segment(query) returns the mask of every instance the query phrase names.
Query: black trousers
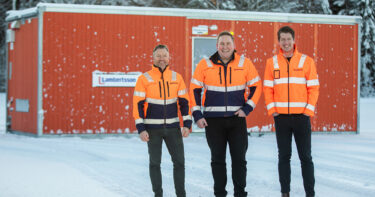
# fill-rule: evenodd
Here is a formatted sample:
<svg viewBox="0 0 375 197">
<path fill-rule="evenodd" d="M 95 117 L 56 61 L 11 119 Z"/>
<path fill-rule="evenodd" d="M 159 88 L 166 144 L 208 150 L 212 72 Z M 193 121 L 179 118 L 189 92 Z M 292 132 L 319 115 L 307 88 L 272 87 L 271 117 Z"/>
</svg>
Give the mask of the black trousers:
<svg viewBox="0 0 375 197">
<path fill-rule="evenodd" d="M 279 179 L 281 187 L 281 192 L 286 193 L 290 192 L 291 171 L 290 162 L 292 151 L 292 135 L 294 135 L 296 145 L 298 152 L 299 157 L 301 164 L 304 187 L 307 196 L 314 196 L 315 194 L 314 187 L 315 183 L 314 172 L 314 167 L 311 154 L 311 128 L 310 117 L 306 116 L 302 114 L 293 114 L 289 115 L 285 114 L 280 114 L 274 118 L 275 120 L 276 135 L 278 148 L 278 156 L 279 164 L 278 162 Z"/>
<path fill-rule="evenodd" d="M 247 192 L 245 192 L 247 167 L 246 166 L 246 154 L 248 146 L 248 140 L 246 122 L 246 118 L 234 117 L 220 117 L 218 118 L 206 118 L 208 125 L 205 129 L 208 145 L 211 151 L 211 165 L 214 182 L 214 193 L 216 197 L 226 196 L 227 192 L 225 188 L 227 183 L 226 154 L 227 143 L 229 145 L 230 153 L 232 161 L 232 179 L 234 187 L 234 197 L 247 196 Z"/>
<path fill-rule="evenodd" d="M 160 129 L 151 129 L 147 130 L 149 134 L 148 148 L 150 164 L 149 162 L 149 171 L 153 190 L 155 194 L 155 197 L 163 197 L 162 182 L 162 178 L 160 166 L 161 162 L 162 150 L 162 143 L 164 139 L 166 145 L 171 157 L 173 164 L 173 170 L 174 184 L 177 197 L 186 197 L 185 184 L 185 167 L 184 148 L 183 144 L 182 135 L 180 128 L 164 128 Z"/>
</svg>

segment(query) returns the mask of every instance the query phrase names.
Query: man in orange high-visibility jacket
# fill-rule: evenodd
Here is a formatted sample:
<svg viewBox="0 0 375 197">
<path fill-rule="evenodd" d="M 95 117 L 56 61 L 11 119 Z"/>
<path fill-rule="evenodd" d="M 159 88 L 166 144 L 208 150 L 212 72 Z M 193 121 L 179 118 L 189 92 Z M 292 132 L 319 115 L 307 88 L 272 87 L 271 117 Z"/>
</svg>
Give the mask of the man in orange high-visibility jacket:
<svg viewBox="0 0 375 197">
<path fill-rule="evenodd" d="M 202 59 L 197 66 L 190 84 L 190 90 L 191 110 L 196 123 L 201 128 L 205 128 L 206 136 L 211 153 L 211 164 L 214 181 L 214 192 L 215 196 L 226 196 L 227 192 L 225 188 L 227 183 L 226 158 L 226 151 L 228 143 L 232 160 L 232 177 L 234 188 L 234 196 L 248 196 L 245 190 L 246 184 L 247 163 L 245 158 L 248 145 L 248 141 L 246 121 L 246 117 L 255 107 L 261 94 L 261 81 L 255 68 L 251 61 L 243 56 L 238 55 L 235 51 L 234 39 L 231 33 L 227 32 L 222 32 L 218 35 L 217 42 L 217 52 L 208 59 Z M 201 98 L 202 87 L 204 90 L 203 98 Z M 248 94 L 245 92 L 247 87 L 250 89 Z M 200 110 L 203 109 L 203 114 Z"/>
<path fill-rule="evenodd" d="M 153 65 L 151 70 L 143 74 L 138 78 L 135 89 L 133 99 L 133 114 L 138 132 L 139 132 L 141 140 L 148 143 L 149 161 L 149 168 L 152 187 L 156 197 L 163 197 L 161 169 L 160 171 L 162 147 L 163 140 L 164 140 L 173 162 L 174 183 L 177 197 L 186 197 L 185 184 L 185 168 L 184 149 L 182 136 L 187 137 L 189 134 L 192 122 L 189 110 L 188 92 L 183 79 L 181 75 L 169 69 L 169 52 L 167 46 L 163 45 L 157 45 L 153 51 Z M 183 127 L 180 131 L 180 121 L 178 115 L 178 106 L 183 120 Z"/>
<path fill-rule="evenodd" d="M 264 77 L 264 88 L 265 102 L 267 106 L 268 114 L 274 116 L 278 151 L 278 161 L 279 178 L 282 196 L 288 197 L 290 190 L 290 177 L 291 171 L 290 166 L 292 134 L 294 136 L 299 156 L 301 163 L 303 180 L 306 196 L 315 196 L 314 185 L 315 185 L 314 172 L 314 168 L 311 153 L 311 130 L 310 117 L 314 115 L 315 106 L 318 98 L 319 90 L 319 83 L 316 68 L 313 59 L 303 54 L 299 53 L 295 45 L 294 36 L 294 30 L 286 25 L 278 30 L 278 38 L 280 49 L 280 53 L 267 60 Z"/>
</svg>

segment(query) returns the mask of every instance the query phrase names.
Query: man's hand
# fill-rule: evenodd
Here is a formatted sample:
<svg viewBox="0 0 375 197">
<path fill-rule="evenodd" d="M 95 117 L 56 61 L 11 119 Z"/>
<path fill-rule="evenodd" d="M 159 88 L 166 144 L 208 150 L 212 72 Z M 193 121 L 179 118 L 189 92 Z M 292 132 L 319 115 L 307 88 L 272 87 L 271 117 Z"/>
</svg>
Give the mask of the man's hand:
<svg viewBox="0 0 375 197">
<path fill-rule="evenodd" d="M 277 112 L 275 112 L 271 115 L 273 115 L 273 117 L 275 117 L 279 115 Z"/>
<path fill-rule="evenodd" d="M 240 108 L 236 113 L 235 111 L 235 115 L 237 115 L 239 117 L 246 117 L 246 115 Z"/>
<path fill-rule="evenodd" d="M 183 127 L 181 131 L 182 132 L 182 136 L 184 137 L 188 137 L 190 133 L 190 129 L 185 127 Z"/>
<path fill-rule="evenodd" d="M 207 126 L 208 126 L 208 125 L 205 119 L 203 118 L 199 119 L 196 123 L 197 124 L 199 128 L 203 128 Z"/>
<path fill-rule="evenodd" d="M 149 141 L 149 135 L 147 131 L 145 130 L 140 133 L 140 137 L 142 141 L 147 142 Z"/>
</svg>

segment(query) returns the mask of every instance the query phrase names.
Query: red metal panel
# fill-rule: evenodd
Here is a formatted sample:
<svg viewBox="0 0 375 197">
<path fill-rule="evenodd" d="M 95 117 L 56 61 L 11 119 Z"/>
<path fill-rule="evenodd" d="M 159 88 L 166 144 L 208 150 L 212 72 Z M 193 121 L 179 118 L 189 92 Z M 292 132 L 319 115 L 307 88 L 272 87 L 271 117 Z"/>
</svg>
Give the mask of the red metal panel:
<svg viewBox="0 0 375 197">
<path fill-rule="evenodd" d="M 299 51 L 312 57 L 316 62 L 321 86 L 320 91 L 320 95 L 316 109 L 316 114 L 312 119 L 312 131 L 357 131 L 357 77 L 358 73 L 357 60 L 358 41 L 357 38 L 358 27 L 353 25 L 336 25 L 324 24 L 290 23 L 260 22 L 234 21 L 198 20 L 194 19 L 188 21 L 188 26 L 190 38 L 187 49 L 192 49 L 191 30 L 192 26 L 205 25 L 209 26 L 217 25 L 218 29 L 214 31 L 209 30 L 208 37 L 214 37 L 222 31 L 227 30 L 234 32 L 236 48 L 239 54 L 243 54 L 252 60 L 262 79 L 267 59 L 278 53 L 279 48 L 278 45 L 277 32 L 279 28 L 285 25 L 291 26 L 295 31 L 296 35 L 295 39 Z M 267 115 L 263 94 L 256 108 L 247 119 L 247 126 L 253 131 L 267 131 L 274 130 L 273 119 Z M 351 42 L 341 42 L 349 38 Z M 191 65 L 191 59 L 189 59 L 188 65 Z M 188 53 L 190 58 L 192 54 L 191 51 Z"/>
<path fill-rule="evenodd" d="M 135 131 L 134 121 L 132 117 L 132 102 L 133 88 L 119 87 L 92 87 L 92 72 L 96 70 L 107 72 L 144 72 L 150 69 L 152 64 L 152 48 L 158 44 L 168 44 L 172 58 L 170 64 L 173 69 L 184 76 L 191 71 L 185 68 L 187 60 L 185 55 L 185 17 L 118 15 L 102 14 L 60 13 L 45 12 L 44 16 L 43 39 L 43 107 L 45 111 L 43 133 L 48 134 L 93 133 L 123 133 Z M 190 81 L 185 78 L 185 82 Z"/>
<path fill-rule="evenodd" d="M 37 65 L 38 33 L 38 19 L 34 18 L 25 20 L 25 23 L 21 25 L 19 29 L 15 29 L 15 40 L 13 50 L 10 47 L 10 42 L 8 45 L 8 60 L 13 66 L 7 70 L 11 72 L 11 77 L 8 81 L 8 100 L 14 100 L 10 106 L 13 110 L 8 109 L 8 113 L 11 117 L 11 130 L 26 132 L 37 134 L 37 73 L 38 69 Z M 16 112 L 16 99 L 29 99 L 29 112 Z"/>
</svg>

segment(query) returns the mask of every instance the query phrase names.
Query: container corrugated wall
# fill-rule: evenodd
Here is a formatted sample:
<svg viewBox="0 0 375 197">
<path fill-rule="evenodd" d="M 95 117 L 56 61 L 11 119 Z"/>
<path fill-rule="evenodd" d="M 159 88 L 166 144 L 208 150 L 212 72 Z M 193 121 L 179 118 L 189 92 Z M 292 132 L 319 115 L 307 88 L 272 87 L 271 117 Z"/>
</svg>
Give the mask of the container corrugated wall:
<svg viewBox="0 0 375 197">
<path fill-rule="evenodd" d="M 358 59 L 357 55 L 358 47 L 358 25 L 352 25 L 313 24 L 303 23 L 252 22 L 248 21 L 199 20 L 198 18 L 189 20 L 190 29 L 195 26 L 204 25 L 209 26 L 215 25 L 219 28 L 216 30 L 209 30 L 208 34 L 202 37 L 215 37 L 223 30 L 234 32 L 236 48 L 239 54 L 243 54 L 252 60 L 258 71 L 261 78 L 263 78 L 266 60 L 275 54 L 279 51 L 277 33 L 279 28 L 285 25 L 291 26 L 296 31 L 296 44 L 299 51 L 312 57 L 316 61 L 320 84 L 320 94 L 316 108 L 316 114 L 312 119 L 312 131 L 357 131 L 357 99 Z M 262 95 L 256 108 L 247 118 L 247 126 L 252 131 L 267 131 L 274 130 L 273 119 L 268 116 L 264 100 L 264 96 Z M 188 48 L 192 48 L 190 40 Z M 189 56 L 193 55 L 190 51 Z"/>
<path fill-rule="evenodd" d="M 96 70 L 107 72 L 145 72 L 152 68 L 152 50 L 158 44 L 165 44 L 169 46 L 172 58 L 170 64 L 172 69 L 184 75 L 190 71 L 184 68 L 186 60 L 185 51 L 185 19 L 181 17 L 147 16 L 100 14 L 58 13 L 46 12 L 44 16 L 43 39 L 43 107 L 44 111 L 43 134 L 98 133 L 126 133 L 135 131 L 134 121 L 132 117 L 132 103 L 133 87 L 92 87 L 92 72 Z"/>
<path fill-rule="evenodd" d="M 11 130 L 20 131 L 37 134 L 37 74 L 38 68 L 37 64 L 38 58 L 37 48 L 38 44 L 38 21 L 37 17 L 32 19 L 27 19 L 21 22 L 20 28 L 13 29 L 15 32 L 15 43 L 8 43 L 8 100 L 10 104 L 8 108 L 8 114 L 11 118 Z M 17 99 L 19 102 L 20 100 L 28 102 L 28 108 L 26 107 L 16 106 Z"/>
</svg>

